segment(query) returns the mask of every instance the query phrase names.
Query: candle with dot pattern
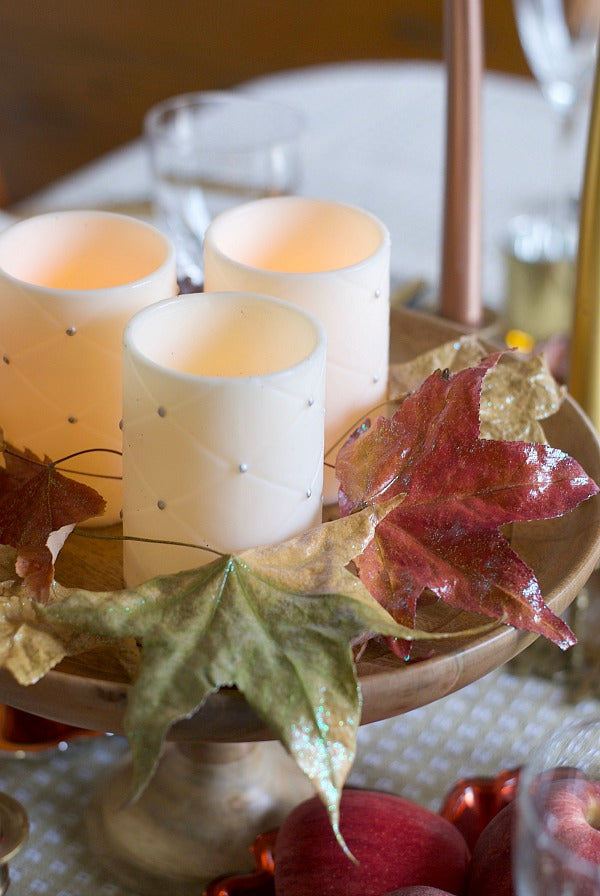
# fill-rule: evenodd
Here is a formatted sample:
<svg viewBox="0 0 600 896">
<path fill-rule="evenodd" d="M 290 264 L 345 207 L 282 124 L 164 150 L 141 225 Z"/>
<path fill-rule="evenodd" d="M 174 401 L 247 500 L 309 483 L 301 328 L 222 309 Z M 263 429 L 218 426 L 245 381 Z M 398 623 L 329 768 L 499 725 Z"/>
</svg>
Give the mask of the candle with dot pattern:
<svg viewBox="0 0 600 896">
<path fill-rule="evenodd" d="M 386 227 L 373 214 L 353 206 L 332 201 L 290 196 L 257 200 L 223 212 L 209 225 L 204 243 L 205 288 L 209 290 L 247 290 L 285 299 L 311 312 L 323 323 L 328 335 L 325 435 L 326 467 L 324 492 L 326 503 L 337 502 L 337 481 L 332 469 L 339 444 L 362 419 L 385 401 L 387 393 L 389 345 L 389 322 L 390 238 Z"/>
<path fill-rule="evenodd" d="M 271 297 L 240 293 L 200 293 L 158 303 L 136 315 L 125 329 L 123 361 L 123 410 L 124 534 L 162 543 L 124 542 L 125 582 L 131 587 L 152 577 L 202 565 L 215 557 L 202 547 L 228 553 L 283 540 L 319 524 L 322 516 L 323 434 L 326 335 L 323 326 L 308 312 Z"/>
<path fill-rule="evenodd" d="M 64 461 L 64 468 L 101 493 L 107 502 L 106 514 L 93 521 L 102 525 L 118 521 L 121 508 L 121 351 L 123 330 L 130 317 L 144 306 L 177 293 L 173 245 L 154 227 L 129 217 L 101 211 L 64 211 L 31 217 L 8 227 L 0 236 L 0 426 L 8 443 L 54 461 L 89 449 L 104 449 Z"/>
</svg>

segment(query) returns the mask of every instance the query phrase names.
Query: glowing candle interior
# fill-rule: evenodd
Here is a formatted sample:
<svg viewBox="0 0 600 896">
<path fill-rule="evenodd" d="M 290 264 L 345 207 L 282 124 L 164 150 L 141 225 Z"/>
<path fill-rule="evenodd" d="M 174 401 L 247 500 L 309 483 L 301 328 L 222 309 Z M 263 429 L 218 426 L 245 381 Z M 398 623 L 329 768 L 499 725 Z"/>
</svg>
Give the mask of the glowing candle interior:
<svg viewBox="0 0 600 896">
<path fill-rule="evenodd" d="M 285 302 L 258 295 L 202 293 L 159 303 L 138 313 L 125 329 L 123 361 L 123 459 L 124 481 L 123 523 L 125 535 L 210 547 L 225 552 L 238 551 L 253 545 L 275 543 L 321 522 L 326 334 L 321 324 L 310 315 Z M 200 565 L 215 556 L 194 548 L 126 541 L 124 547 L 125 579 L 130 586 L 156 575 Z"/>
<path fill-rule="evenodd" d="M 373 215 L 352 206 L 301 197 L 276 197 L 249 203 L 222 213 L 209 226 L 204 243 L 205 288 L 209 290 L 247 290 L 279 297 L 303 307 L 321 320 L 328 334 L 325 448 L 327 452 L 367 414 L 386 399 L 389 350 L 389 276 L 390 242 L 387 228 Z M 325 470 L 325 498 L 327 502 L 336 501 L 337 483 L 331 470 Z M 333 463 L 336 455 L 333 451 L 326 459 Z"/>
<path fill-rule="evenodd" d="M 93 448 L 121 451 L 121 349 L 123 328 L 132 315 L 147 304 L 177 293 L 173 246 L 158 230 L 134 218 L 98 211 L 69 211 L 40 215 L 17 223 L 0 234 L 0 420 L 7 441 L 53 460 Z M 83 481 L 97 489 L 107 500 L 107 510 L 97 523 L 116 522 L 121 508 L 121 460 L 118 454 L 95 453 L 68 460 L 67 469 L 81 472 Z"/>
</svg>

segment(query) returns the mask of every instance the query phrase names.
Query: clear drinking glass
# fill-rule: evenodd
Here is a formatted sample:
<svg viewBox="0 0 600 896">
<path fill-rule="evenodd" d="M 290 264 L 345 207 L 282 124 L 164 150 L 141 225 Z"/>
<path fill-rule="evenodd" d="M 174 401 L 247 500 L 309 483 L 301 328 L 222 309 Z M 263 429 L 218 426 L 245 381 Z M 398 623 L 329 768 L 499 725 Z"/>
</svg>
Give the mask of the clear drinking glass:
<svg viewBox="0 0 600 896">
<path fill-rule="evenodd" d="M 300 179 L 303 118 L 299 112 L 285 105 L 239 93 L 223 91 L 190 93 L 170 98 L 151 108 L 146 114 L 144 128 L 154 180 L 154 199 L 157 222 L 170 236 L 176 247 L 178 279 L 182 291 L 193 291 L 203 285 L 202 246 L 204 233 L 211 219 L 223 210 L 251 199 L 288 194 L 297 191 Z"/>
<path fill-rule="evenodd" d="M 567 725 L 558 731 L 536 750 L 521 774 L 517 793 L 516 826 L 513 835 L 513 869 L 517 896 L 597 896 L 600 892 L 600 747 L 600 719 Z"/>
</svg>

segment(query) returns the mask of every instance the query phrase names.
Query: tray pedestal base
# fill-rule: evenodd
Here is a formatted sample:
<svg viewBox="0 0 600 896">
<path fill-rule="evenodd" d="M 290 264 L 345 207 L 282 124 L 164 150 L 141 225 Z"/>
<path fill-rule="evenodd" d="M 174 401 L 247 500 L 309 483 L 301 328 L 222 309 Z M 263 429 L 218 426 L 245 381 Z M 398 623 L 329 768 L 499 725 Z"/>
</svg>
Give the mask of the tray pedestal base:
<svg viewBox="0 0 600 896">
<path fill-rule="evenodd" d="M 169 743 L 166 748 L 156 773 L 146 789 L 135 803 L 128 803 L 131 780 L 131 764 L 124 764 L 96 794 L 89 807 L 86 820 L 90 845 L 111 874 L 136 893 L 154 896 L 200 896 L 203 886 L 219 875 L 253 869 L 249 848 L 256 836 L 276 827 L 296 804 L 314 793 L 310 784 L 277 741 L 238 744 Z"/>
</svg>

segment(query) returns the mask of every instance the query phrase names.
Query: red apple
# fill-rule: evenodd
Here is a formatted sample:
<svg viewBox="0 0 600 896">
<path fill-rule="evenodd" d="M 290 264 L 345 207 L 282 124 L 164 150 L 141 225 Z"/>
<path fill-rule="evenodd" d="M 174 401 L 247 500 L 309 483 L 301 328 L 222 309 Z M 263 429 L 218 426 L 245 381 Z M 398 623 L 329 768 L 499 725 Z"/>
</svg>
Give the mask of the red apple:
<svg viewBox="0 0 600 896">
<path fill-rule="evenodd" d="M 403 886 L 425 885 L 459 895 L 463 890 L 471 854 L 463 837 L 450 822 L 425 808 L 398 796 L 378 792 L 347 789 L 343 792 L 341 801 L 340 830 L 351 853 L 359 862 L 358 866 L 351 862 L 334 837 L 326 809 L 317 797 L 302 803 L 293 810 L 281 826 L 275 845 L 275 891 L 278 896 L 340 896 L 378 896 Z"/>
<path fill-rule="evenodd" d="M 576 773 L 571 777 L 561 777 L 551 781 L 541 792 L 542 810 L 546 819 L 546 826 L 558 842 L 565 848 L 576 855 L 600 867 L 600 785 Z"/>
<path fill-rule="evenodd" d="M 512 875 L 512 842 L 515 808 L 516 803 L 512 801 L 505 806 L 487 825 L 479 836 L 474 846 L 468 880 L 466 896 L 515 896 Z"/>
<path fill-rule="evenodd" d="M 576 855 L 587 859 L 600 867 L 600 787 L 575 770 L 558 769 L 549 773 L 541 782 L 538 789 L 539 809 L 547 816 L 551 816 L 550 823 L 554 838 Z M 500 811 L 485 828 L 474 846 L 466 896 L 514 896 L 515 890 L 513 882 L 512 860 L 516 806 L 514 800 Z"/>
</svg>

